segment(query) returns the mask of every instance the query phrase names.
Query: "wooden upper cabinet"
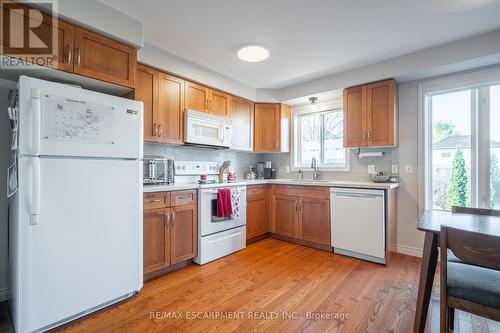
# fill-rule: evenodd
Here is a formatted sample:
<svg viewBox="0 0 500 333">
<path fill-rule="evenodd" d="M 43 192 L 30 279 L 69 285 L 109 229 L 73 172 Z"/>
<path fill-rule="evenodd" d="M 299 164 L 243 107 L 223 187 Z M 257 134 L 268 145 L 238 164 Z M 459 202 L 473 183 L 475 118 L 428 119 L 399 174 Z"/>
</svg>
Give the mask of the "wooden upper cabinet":
<svg viewBox="0 0 500 333">
<path fill-rule="evenodd" d="M 225 93 L 211 89 L 202 85 L 187 81 L 185 81 L 185 108 L 196 111 L 203 112 L 225 117 L 229 117 L 231 110 L 231 96 Z"/>
<path fill-rule="evenodd" d="M 76 27 L 74 36 L 74 72 L 86 76 L 128 87 L 134 87 L 134 80 L 136 67 L 137 53 L 136 49 L 103 36 L 78 27 Z"/>
<path fill-rule="evenodd" d="M 37 64 L 60 70 L 71 72 L 73 71 L 73 62 L 72 58 L 74 38 L 74 26 L 49 15 L 40 13 L 39 11 L 33 11 L 19 3 L 7 2 L 3 3 L 2 19 L 11 27 L 11 33 L 14 35 L 18 33 L 23 34 L 23 31 L 15 31 L 16 27 L 26 27 L 23 22 L 31 22 L 30 26 L 36 26 L 31 33 L 39 39 L 44 44 L 52 47 L 52 55 L 46 55 L 46 51 L 43 47 L 38 54 L 28 47 L 27 43 L 23 43 L 23 47 L 17 47 L 20 45 L 10 45 L 10 39 L 8 35 L 1 38 L 2 48 L 2 54 L 14 57 L 18 54 L 21 58 L 43 56 L 43 63 L 41 60 L 36 62 Z M 7 34 L 7 30 L 3 33 Z"/>
<path fill-rule="evenodd" d="M 169 210 L 167 209 L 162 210 L 148 211 L 144 212 L 143 225 L 143 260 L 144 274 L 152 272 L 169 266 L 171 262 L 170 261 L 170 225 L 168 220 L 169 216 Z"/>
<path fill-rule="evenodd" d="M 209 108 L 211 89 L 206 87 L 189 81 L 185 81 L 184 92 L 185 90 L 184 97 L 185 105 L 185 109 L 187 109 L 202 112 L 208 112 Z"/>
<path fill-rule="evenodd" d="M 182 79 L 163 73 L 142 65 L 138 65 L 136 73 L 136 85 L 134 99 L 144 102 L 144 141 L 180 144 L 183 143 L 184 82 Z"/>
<path fill-rule="evenodd" d="M 59 70 L 70 72 L 74 71 L 73 70 L 74 30 L 74 26 L 62 21 L 58 21 L 57 26 L 57 45 L 55 61 L 54 66 L 49 66 Z"/>
<path fill-rule="evenodd" d="M 211 90 L 211 99 L 209 103 L 209 108 L 208 112 L 215 115 L 227 117 L 230 116 L 231 108 L 231 96 L 225 93 L 215 90 Z"/>
<path fill-rule="evenodd" d="M 357 147 L 365 145 L 366 135 L 366 109 L 365 96 L 366 87 L 362 86 L 346 89 L 343 91 L 344 112 L 344 147 Z"/>
<path fill-rule="evenodd" d="M 134 100 L 143 101 L 144 107 L 144 141 L 156 141 L 157 137 L 157 124 L 155 118 L 157 117 L 158 83 L 158 74 L 152 69 L 138 64 L 136 75 L 136 83 Z"/>
<path fill-rule="evenodd" d="M 297 198 L 288 196 L 272 195 L 272 232 L 275 234 L 298 239 L 299 234 L 298 223 L 298 202 Z"/>
<path fill-rule="evenodd" d="M 288 152 L 290 148 L 290 133 L 291 111 L 290 107 L 284 104 L 266 103 L 255 103 L 254 120 L 254 151 L 259 152 Z"/>
<path fill-rule="evenodd" d="M 44 59 L 38 59 L 34 62 L 39 65 L 78 74 L 95 79 L 112 83 L 134 89 L 134 80 L 136 73 L 137 50 L 122 43 L 68 23 L 46 14 L 42 14 L 37 10 L 32 10 L 18 3 L 6 2 L 2 6 L 11 10 L 2 10 L 2 18 L 10 27 L 25 27 L 20 31 L 14 31 L 10 33 L 28 38 L 28 35 L 37 37 L 37 45 L 52 45 L 52 56 L 47 56 L 47 48 L 43 47 L 35 48 L 28 48 L 29 44 L 17 45 L 10 45 L 10 38 L 1 38 L 1 48 L 2 54 L 14 57 L 18 56 L 30 59 L 41 55 Z M 31 22 L 29 31 L 27 22 Z M 15 41 L 20 41 L 21 37 L 17 37 Z"/>
<path fill-rule="evenodd" d="M 252 151 L 253 147 L 254 116 L 254 103 L 250 101 L 239 98 L 233 97 L 231 101 L 231 108 L 230 117 L 232 121 L 233 131 L 232 142 L 231 149 L 248 151 Z"/>
<path fill-rule="evenodd" d="M 172 264 L 174 264 L 193 258 L 197 255 L 197 244 L 198 240 L 197 223 L 197 205 L 184 205 L 186 206 L 171 207 L 171 258 Z"/>
<path fill-rule="evenodd" d="M 367 126 L 368 130 L 367 135 L 367 144 L 371 146 L 376 146 L 395 145 L 395 105 L 396 101 L 395 96 L 395 80 L 387 80 L 385 81 L 373 83 L 366 86 L 367 106 Z"/>
<path fill-rule="evenodd" d="M 350 148 L 372 146 L 392 146 L 396 144 L 396 88 L 394 79 L 393 79 L 345 89 L 344 92 L 344 147 Z"/>
<path fill-rule="evenodd" d="M 299 205 L 299 219 L 300 217 L 299 226 L 299 238 L 303 240 L 325 245 L 331 245 L 330 227 L 331 225 L 330 216 L 330 207 L 329 200 L 306 198 L 301 198 Z"/>
<path fill-rule="evenodd" d="M 184 80 L 178 78 L 164 73 L 158 73 L 159 78 L 158 89 L 158 110 L 157 115 L 158 137 L 158 142 L 181 144 L 183 143 L 183 134 L 184 90 Z"/>
</svg>

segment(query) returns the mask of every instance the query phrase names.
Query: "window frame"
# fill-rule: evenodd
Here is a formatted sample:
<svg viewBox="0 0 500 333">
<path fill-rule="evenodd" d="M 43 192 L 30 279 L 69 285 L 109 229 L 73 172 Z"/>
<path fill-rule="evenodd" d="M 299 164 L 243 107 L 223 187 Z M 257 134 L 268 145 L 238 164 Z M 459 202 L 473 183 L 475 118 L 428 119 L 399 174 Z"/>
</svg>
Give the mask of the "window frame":
<svg viewBox="0 0 500 333">
<path fill-rule="evenodd" d="M 471 207 L 483 207 L 489 196 L 489 172 L 483 172 L 479 170 L 489 170 L 489 159 L 488 155 L 489 147 L 485 147 L 490 137 L 489 128 L 490 122 L 481 111 L 488 107 L 485 102 L 487 95 L 482 88 L 500 84 L 500 67 L 491 68 L 476 70 L 453 74 L 442 78 L 423 81 L 418 84 L 418 139 L 418 164 L 419 168 L 418 179 L 418 207 L 420 216 L 426 210 L 432 210 L 432 195 L 428 195 L 432 189 L 432 108 L 430 96 L 469 89 L 478 89 L 478 93 L 471 96 L 471 152 L 471 181 L 474 185 L 471 189 Z M 476 135 L 481 127 L 480 135 Z"/>
<path fill-rule="evenodd" d="M 297 125 L 297 118 L 305 115 L 319 113 L 325 113 L 330 111 L 343 112 L 343 103 L 342 99 L 337 99 L 335 100 L 327 101 L 315 104 L 314 106 L 308 105 L 292 108 L 292 119 L 291 124 L 292 128 L 291 143 L 292 148 L 290 152 L 290 167 L 291 171 L 297 171 L 299 170 L 306 171 L 311 168 L 310 164 L 304 165 L 297 165 L 298 145 L 298 135 L 300 131 Z M 350 171 L 350 149 L 344 147 L 345 155 L 345 164 L 341 165 L 339 164 L 317 164 L 321 171 L 346 172 Z M 323 150 L 324 144 L 323 139 L 321 142 L 321 147 Z"/>
</svg>

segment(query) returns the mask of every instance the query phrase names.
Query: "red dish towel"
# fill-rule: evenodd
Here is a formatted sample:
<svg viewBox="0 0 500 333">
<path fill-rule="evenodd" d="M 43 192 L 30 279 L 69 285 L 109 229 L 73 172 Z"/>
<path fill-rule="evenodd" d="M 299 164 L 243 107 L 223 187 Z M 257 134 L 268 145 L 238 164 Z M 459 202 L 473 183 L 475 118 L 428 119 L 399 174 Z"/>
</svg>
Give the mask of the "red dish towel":
<svg viewBox="0 0 500 333">
<path fill-rule="evenodd" d="M 227 217 L 231 215 L 232 214 L 231 193 L 230 189 L 228 188 L 220 188 L 218 189 L 217 198 L 217 217 Z"/>
</svg>

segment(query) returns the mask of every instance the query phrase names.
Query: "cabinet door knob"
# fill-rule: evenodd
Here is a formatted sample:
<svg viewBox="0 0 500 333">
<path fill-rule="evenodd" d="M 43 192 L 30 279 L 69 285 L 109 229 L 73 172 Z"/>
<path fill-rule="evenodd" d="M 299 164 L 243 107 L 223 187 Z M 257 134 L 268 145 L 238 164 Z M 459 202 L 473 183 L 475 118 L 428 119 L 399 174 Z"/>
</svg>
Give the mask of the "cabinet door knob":
<svg viewBox="0 0 500 333">
<path fill-rule="evenodd" d="M 175 220 L 176 218 L 175 212 L 172 212 L 172 220 Z"/>
<path fill-rule="evenodd" d="M 153 127 L 153 136 L 158 136 L 158 130 L 156 122 Z"/>
<path fill-rule="evenodd" d="M 170 215 L 167 211 L 165 214 L 168 222 L 169 221 L 171 220 Z M 168 223 L 167 224 L 168 226 Z"/>
<path fill-rule="evenodd" d="M 159 135 L 157 136 L 162 137 L 162 125 L 159 125 L 158 128 Z"/>
<path fill-rule="evenodd" d="M 368 141 L 371 141 L 371 131 L 368 131 L 367 136 Z"/>
</svg>

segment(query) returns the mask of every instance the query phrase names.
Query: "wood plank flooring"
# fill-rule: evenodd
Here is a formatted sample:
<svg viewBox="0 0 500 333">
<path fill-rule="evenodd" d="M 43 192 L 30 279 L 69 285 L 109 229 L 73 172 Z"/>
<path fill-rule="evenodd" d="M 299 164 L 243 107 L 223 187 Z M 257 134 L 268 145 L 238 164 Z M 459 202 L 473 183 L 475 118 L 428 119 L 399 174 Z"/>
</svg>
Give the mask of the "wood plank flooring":
<svg viewBox="0 0 500 333">
<path fill-rule="evenodd" d="M 272 239 L 266 239 L 250 245 L 244 250 L 204 266 L 192 265 L 185 269 L 147 282 L 139 295 L 128 301 L 111 307 L 61 328 L 59 332 L 247 332 L 251 331 L 280 332 L 412 332 L 420 259 L 398 254 L 388 267 Z M 500 324 L 457 311 L 455 332 L 500 332 Z M 439 290 L 436 284 L 428 324 L 428 332 L 439 332 Z M 10 324 L 1 314 L 7 307 L 0 305 L 0 329 L 11 330 Z"/>
</svg>

